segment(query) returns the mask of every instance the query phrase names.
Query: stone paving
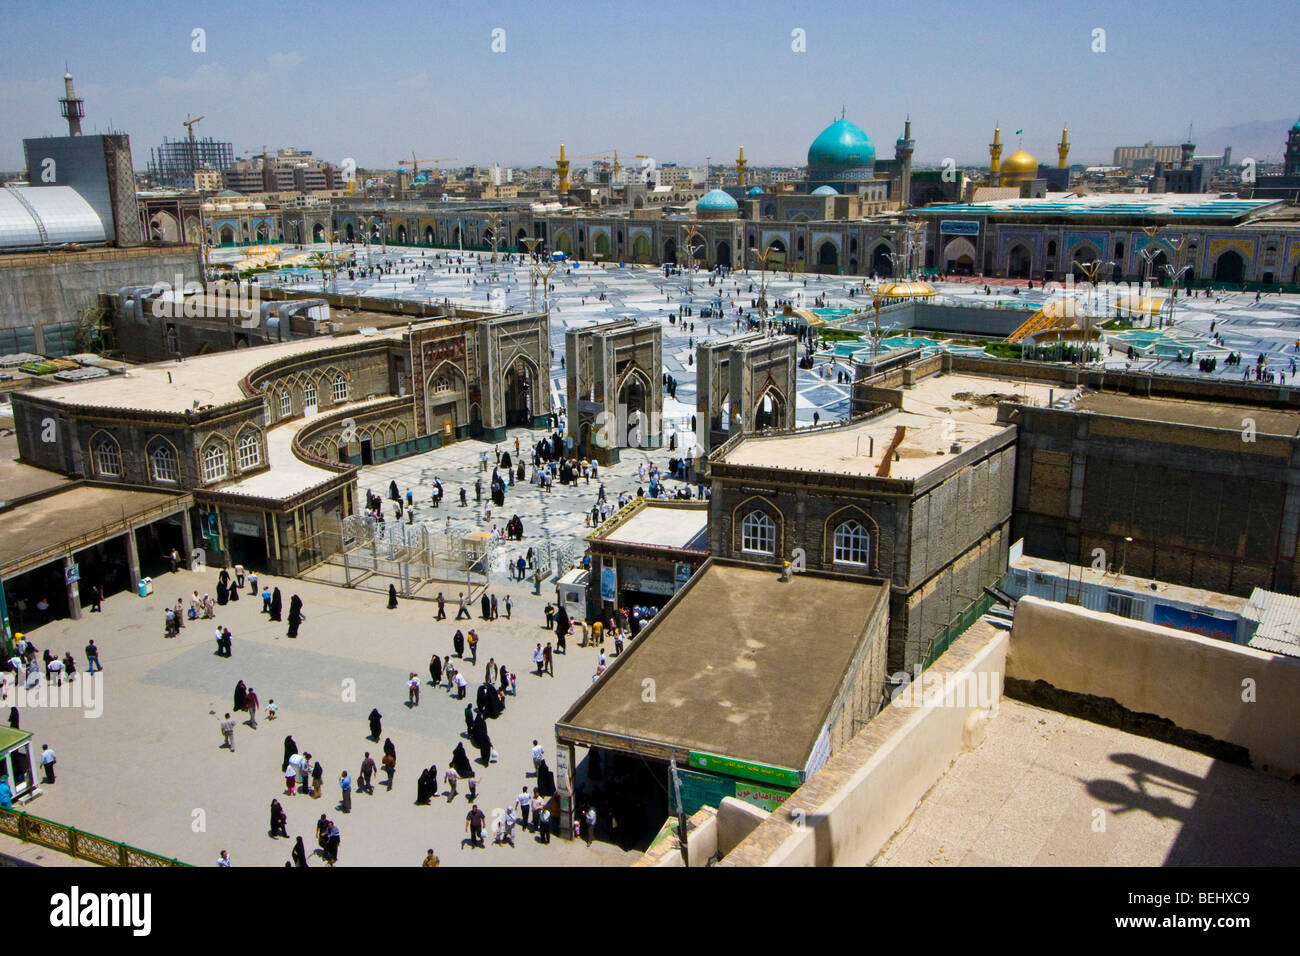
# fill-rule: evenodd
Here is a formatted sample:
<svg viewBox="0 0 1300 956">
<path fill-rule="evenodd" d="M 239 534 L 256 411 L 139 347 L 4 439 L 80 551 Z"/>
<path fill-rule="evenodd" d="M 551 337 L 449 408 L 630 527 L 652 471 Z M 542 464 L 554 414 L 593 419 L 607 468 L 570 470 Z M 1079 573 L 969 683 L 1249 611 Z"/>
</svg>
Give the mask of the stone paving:
<svg viewBox="0 0 1300 956">
<path fill-rule="evenodd" d="M 215 574 L 182 571 L 157 578 L 153 597 L 119 594 L 105 601 L 102 613 L 51 623 L 32 635 L 41 648 L 75 652 L 82 681 L 86 640 L 95 638 L 104 664 L 103 716 L 87 719 L 80 710 L 24 708 L 21 727 L 35 733 L 34 745 L 50 744 L 59 756 L 57 780 L 24 809 L 37 815 L 200 866 L 213 865 L 224 848 L 236 866 L 284 866 L 293 842 L 268 837 L 270 800 L 281 799 L 291 836 L 302 835 L 309 854 L 316 849 L 315 822 L 325 812 L 342 831 L 340 865 L 419 865 L 431 846 L 446 866 L 624 865 L 636 857 L 598 839 L 592 846 L 556 839 L 547 847 L 517 827 L 515 849 L 491 845 L 493 813 L 533 783 L 529 753 L 534 737 L 546 745 L 548 762 L 554 770 L 554 722 L 595 676 L 596 652 L 570 641 L 567 654 L 555 656 L 555 677 L 533 675 L 530 656 L 536 643 L 555 637 L 544 628 L 544 596 L 495 583 L 497 595 L 512 594 L 513 619 L 461 621 L 481 635 L 477 665 L 464 664 L 472 696 L 490 657 L 518 673 L 518 695 L 488 728 L 500 761 L 479 768 L 479 806 L 488 815 L 488 847 L 474 851 L 462 843 L 469 804 L 464 783 L 454 802 L 441 795 L 429 806 L 414 805 L 416 778 L 431 763 L 445 773 L 452 749 L 464 735 L 463 704 L 429 683 L 429 657 L 449 654 L 456 621 L 435 622 L 428 602 L 406 601 L 387 611 L 385 596 L 299 581 L 271 580 L 288 597 L 301 594 L 307 618 L 296 641 L 286 638 L 286 624 L 270 622 L 246 590 L 239 602 L 218 608 L 216 621 L 189 621 L 177 639 L 162 638 L 163 601 L 215 589 Z M 390 793 L 379 779 L 373 796 L 355 793 L 351 814 L 338 812 L 340 770 L 356 775 L 365 750 L 379 758 L 383 744 L 368 740 L 367 714 L 377 706 L 398 753 L 397 773 Z M 281 770 L 284 737 L 289 734 L 323 763 L 325 797 L 285 796 Z M 275 722 L 259 716 L 257 729 L 239 723 L 233 753 L 223 748 L 218 724 L 240 679 L 256 689 L 264 707 L 272 697 L 281 709 Z M 214 625 L 226 625 L 233 632 L 233 657 L 215 656 Z M 405 680 L 412 670 L 423 680 L 419 707 L 409 707 Z M 43 864 L 59 864 L 60 854 L 44 853 Z"/>
</svg>

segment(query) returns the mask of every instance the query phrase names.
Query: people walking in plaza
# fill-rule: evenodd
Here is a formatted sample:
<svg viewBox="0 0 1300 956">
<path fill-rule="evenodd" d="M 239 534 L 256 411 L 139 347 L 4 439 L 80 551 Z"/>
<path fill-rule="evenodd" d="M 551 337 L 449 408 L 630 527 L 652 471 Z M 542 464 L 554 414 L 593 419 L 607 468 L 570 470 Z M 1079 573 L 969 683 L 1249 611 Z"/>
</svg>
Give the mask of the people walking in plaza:
<svg viewBox="0 0 1300 956">
<path fill-rule="evenodd" d="M 390 583 L 388 591 L 388 600 L 387 609 L 395 609 L 398 607 L 397 594 L 395 584 Z"/>
<path fill-rule="evenodd" d="M 478 808 L 477 804 L 473 804 L 466 818 L 466 830 L 470 835 L 470 848 L 482 847 L 482 829 L 485 817 L 482 811 Z"/>
<path fill-rule="evenodd" d="M 247 722 L 253 730 L 257 728 L 257 712 L 260 705 L 260 701 L 253 688 L 249 686 L 245 699 L 246 707 L 249 717 Z"/>
<path fill-rule="evenodd" d="M 281 621 L 282 607 L 282 600 L 280 590 L 277 586 L 273 592 L 270 602 L 269 607 L 270 620 L 278 622 Z"/>
<path fill-rule="evenodd" d="M 270 812 L 270 837 L 275 838 L 282 836 L 288 839 L 287 826 L 287 816 L 278 800 L 273 799 L 271 803 Z"/>
<path fill-rule="evenodd" d="M 505 616 L 507 620 L 511 620 L 512 606 L 512 601 L 510 596 L 506 595 L 504 599 Z"/>
<path fill-rule="evenodd" d="M 46 776 L 46 783 L 53 784 L 55 781 L 55 768 L 57 761 L 57 757 L 54 751 L 50 748 L 48 744 L 43 744 L 40 760 L 41 764 Z"/>
<path fill-rule="evenodd" d="M 346 769 L 341 774 L 339 783 L 341 792 L 341 799 L 340 810 L 344 813 L 350 813 L 352 800 L 352 781 Z"/>
<path fill-rule="evenodd" d="M 293 863 L 296 868 L 308 868 L 308 863 L 305 848 L 302 837 L 300 835 L 296 840 L 292 854 Z"/>
<path fill-rule="evenodd" d="M 443 667 L 441 659 L 436 653 L 431 656 L 429 670 L 432 684 L 436 687 L 441 683 Z"/>
<path fill-rule="evenodd" d="M 234 737 L 235 723 L 228 711 L 225 715 L 220 727 L 224 742 L 223 746 L 228 748 L 233 753 L 235 749 L 234 742 Z"/>
<path fill-rule="evenodd" d="M 377 768 L 376 764 L 369 752 L 365 752 L 358 776 L 359 782 L 359 790 L 370 795 L 374 793 L 372 780 Z"/>
<path fill-rule="evenodd" d="M 316 760 L 312 768 L 312 795 L 313 799 L 319 799 L 323 794 L 323 778 L 324 774 L 322 761 Z"/>
<path fill-rule="evenodd" d="M 300 624 L 305 617 L 302 611 L 302 600 L 298 595 L 294 594 L 291 598 L 290 606 L 288 616 L 288 626 L 287 636 L 290 638 L 297 638 Z"/>
<path fill-rule="evenodd" d="M 453 636 L 452 642 L 454 651 L 456 656 L 463 659 L 464 653 L 464 648 L 465 640 L 463 632 L 458 629 Z"/>
<path fill-rule="evenodd" d="M 477 656 L 478 637 L 475 629 L 470 629 L 466 636 L 466 643 L 468 647 L 470 655 L 469 659 L 472 664 L 477 664 L 476 654 Z"/>
<path fill-rule="evenodd" d="M 518 809 L 518 816 L 525 830 L 530 830 L 529 816 L 532 804 L 532 800 L 529 794 L 527 785 L 524 785 L 515 800 L 515 804 Z"/>
<path fill-rule="evenodd" d="M 383 747 L 384 755 L 381 759 L 381 764 L 387 774 L 387 779 L 386 783 L 387 789 L 391 792 L 396 765 L 396 754 L 395 747 L 390 738 L 386 738 Z"/>
<path fill-rule="evenodd" d="M 419 706 L 420 684 L 420 680 L 418 676 L 415 672 L 410 672 L 407 683 L 408 689 L 408 702 L 413 706 Z"/>
<path fill-rule="evenodd" d="M 440 621 L 445 620 L 446 616 L 445 605 L 445 599 L 442 592 L 438 592 L 436 600 L 438 609 L 435 620 Z"/>
<path fill-rule="evenodd" d="M 535 674 L 540 675 L 543 673 L 545 665 L 545 655 L 542 649 L 542 645 L 538 643 L 533 654 L 533 659 L 536 669 Z"/>
<path fill-rule="evenodd" d="M 368 718 L 370 730 L 370 736 L 373 741 L 378 742 L 382 732 L 382 715 L 375 707 L 370 713 Z"/>
<path fill-rule="evenodd" d="M 544 670 L 551 676 L 554 677 L 553 664 L 553 651 L 551 643 L 548 641 L 543 651 Z"/>
<path fill-rule="evenodd" d="M 85 653 L 87 660 L 88 673 L 92 674 L 97 670 L 103 670 L 99 657 L 99 651 L 93 639 L 91 639 L 85 649 Z"/>
<path fill-rule="evenodd" d="M 291 735 L 287 735 L 284 740 L 284 755 L 282 765 L 282 771 L 289 766 L 290 761 L 293 756 L 299 752 L 296 743 Z"/>
<path fill-rule="evenodd" d="M 467 681 L 463 674 L 457 671 L 454 676 L 454 683 L 457 690 L 457 699 L 461 700 L 465 699 L 467 687 Z"/>
<path fill-rule="evenodd" d="M 458 596 L 459 609 L 456 618 L 457 621 L 464 619 L 471 619 L 471 615 L 467 607 L 467 603 L 462 591 Z"/>
</svg>

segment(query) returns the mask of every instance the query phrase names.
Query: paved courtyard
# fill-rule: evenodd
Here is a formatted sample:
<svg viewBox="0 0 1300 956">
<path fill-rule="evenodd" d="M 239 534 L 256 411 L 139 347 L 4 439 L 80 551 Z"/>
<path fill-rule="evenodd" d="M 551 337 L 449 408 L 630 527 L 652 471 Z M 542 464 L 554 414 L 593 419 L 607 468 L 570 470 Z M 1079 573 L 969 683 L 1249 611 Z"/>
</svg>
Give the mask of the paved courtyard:
<svg viewBox="0 0 1300 956">
<path fill-rule="evenodd" d="M 760 287 L 760 272 L 738 272 L 728 279 L 710 286 L 708 273 L 697 274 L 689 291 L 685 275 L 665 277 L 661 270 L 647 265 L 562 264 L 551 277 L 552 355 L 551 378 L 554 396 L 563 403 L 564 371 L 560 364 L 565 330 L 617 318 L 659 321 L 664 325 L 664 370 L 678 380 L 677 404 L 665 402 L 665 433 L 687 429 L 694 408 L 696 380 L 692 344 L 733 334 L 736 306 L 749 312 Z M 1197 343 L 1196 350 L 1220 355 L 1217 369 L 1209 374 L 1169 357 L 1150 357 L 1129 364 L 1119 348 L 1102 363 L 1118 370 L 1128 365 L 1159 374 L 1213 376 L 1238 380 L 1261 353 L 1266 357 L 1265 367 L 1293 381 L 1292 360 L 1300 361 L 1300 295 L 1265 294 L 1257 304 L 1253 293 L 1219 293 L 1207 299 L 1199 289 L 1196 297 L 1179 296 L 1175 326 L 1179 335 Z M 501 262 L 492 267 L 487 253 L 471 251 L 460 254 L 473 273 L 453 273 L 446 257 L 459 255 L 454 251 L 373 246 L 370 261 L 393 266 L 393 275 L 351 279 L 342 271 L 337 280 L 338 293 L 426 301 L 449 300 L 469 307 L 527 309 L 531 306 L 528 266 Z M 810 308 L 820 296 L 829 308 L 867 308 L 870 300 L 848 294 L 860 277 L 767 273 L 768 302 L 782 299 Z M 812 425 L 814 414 L 824 423 L 849 414 L 851 387 L 820 376 L 830 355 L 820 354 L 814 370 L 799 370 L 797 420 Z M 1057 290 L 1025 289 L 1023 283 L 1000 279 L 985 296 L 983 284 L 974 282 L 933 282 L 943 301 L 971 305 L 1012 304 L 1026 309 L 1026 316 Z M 695 328 L 667 322 L 680 306 L 691 306 L 698 315 L 685 321 Z M 290 287 L 319 291 L 321 278 L 315 273 L 290 282 Z M 1245 355 L 1242 366 L 1227 366 L 1223 360 L 1231 350 Z M 725 309 L 726 318 L 700 319 L 700 309 Z M 222 250 L 217 258 L 232 261 L 243 255 L 237 250 Z M 357 261 L 364 265 L 368 255 L 361 245 L 355 247 Z M 1211 340 L 1211 324 L 1222 337 L 1221 346 Z M 542 308 L 542 288 L 536 290 L 536 308 Z M 1020 286 L 1020 295 L 1012 295 L 1012 285 Z"/>
<path fill-rule="evenodd" d="M 35 733 L 34 745 L 50 744 L 59 756 L 57 781 L 25 809 L 47 818 L 198 865 L 212 865 L 225 848 L 237 866 L 284 866 L 293 842 L 268 837 L 270 800 L 281 799 L 291 836 L 302 835 L 309 853 L 316 849 L 315 824 L 322 812 L 341 826 L 340 865 L 419 865 L 430 846 L 450 866 L 624 865 L 636 857 L 598 839 L 594 846 L 556 839 L 547 847 L 517 827 L 515 849 L 490 844 L 494 813 L 532 783 L 530 750 L 534 737 L 546 745 L 548 764 L 555 769 L 553 723 L 595 676 L 596 652 L 570 642 L 567 655 L 556 655 L 555 677 L 531 674 L 531 650 L 555 635 L 544 629 L 545 592 L 493 585 L 500 598 L 509 592 L 515 602 L 513 619 L 461 621 L 481 635 L 477 665 L 464 665 L 474 691 L 490 657 L 518 674 L 518 694 L 488 729 L 500 761 L 480 768 L 478 805 L 488 815 L 488 847 L 475 850 L 462 843 L 469 804 L 464 785 L 454 802 L 441 795 L 429 806 L 414 805 L 417 775 L 432 763 L 444 774 L 454 745 L 464 739 L 463 704 L 429 682 L 430 654 L 449 655 L 456 622 L 435 623 L 429 602 L 406 601 L 387 611 L 385 596 L 292 580 L 271 580 L 284 595 L 301 594 L 307 617 L 296 640 L 285 637 L 287 624 L 270 622 L 246 590 L 239 602 L 218 608 L 216 621 L 189 621 L 177 639 L 162 638 L 163 601 L 215 590 L 215 574 L 183 571 L 158 578 L 151 598 L 120 594 L 105 601 L 103 613 L 51 623 L 32 635 L 42 649 L 73 650 L 82 669 L 86 641 L 95 638 L 104 664 L 103 716 L 86 719 L 80 710 L 27 708 L 21 726 Z M 382 744 L 369 741 L 367 717 L 373 707 L 383 714 L 383 735 L 393 738 L 399 760 L 392 792 L 379 783 L 373 796 L 356 793 L 351 814 L 339 813 L 339 774 L 345 767 L 354 778 L 366 751 L 379 758 Z M 218 722 L 232 706 L 232 691 L 240 679 L 280 707 L 279 719 L 237 726 L 235 753 L 222 748 Z M 283 796 L 283 740 L 289 734 L 324 765 L 325 797 Z M 225 625 L 233 632 L 233 657 L 215 656 L 214 625 Z M 419 707 L 408 707 L 405 681 L 414 670 L 423 681 Z M 61 854 L 45 853 L 42 863 L 62 863 Z"/>
</svg>

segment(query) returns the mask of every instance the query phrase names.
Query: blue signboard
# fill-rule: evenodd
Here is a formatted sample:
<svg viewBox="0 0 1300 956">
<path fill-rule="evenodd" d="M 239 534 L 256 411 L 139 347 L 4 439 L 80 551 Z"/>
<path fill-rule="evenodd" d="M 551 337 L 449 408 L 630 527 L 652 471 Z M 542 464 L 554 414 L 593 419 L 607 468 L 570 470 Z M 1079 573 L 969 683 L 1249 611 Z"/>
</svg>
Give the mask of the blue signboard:
<svg viewBox="0 0 1300 956">
<path fill-rule="evenodd" d="M 1153 605 L 1153 624 L 1179 629 L 1203 636 L 1231 642 L 1236 642 L 1237 626 L 1235 621 L 1218 618 L 1212 615 L 1183 610 L 1178 608 L 1157 603 Z"/>
<path fill-rule="evenodd" d="M 980 222 L 972 220 L 940 220 L 940 233 L 955 235 L 978 235 L 980 230 Z"/>
<path fill-rule="evenodd" d="M 614 602 L 617 596 L 617 573 L 615 568 L 611 566 L 604 566 L 601 570 L 601 601 Z"/>
</svg>

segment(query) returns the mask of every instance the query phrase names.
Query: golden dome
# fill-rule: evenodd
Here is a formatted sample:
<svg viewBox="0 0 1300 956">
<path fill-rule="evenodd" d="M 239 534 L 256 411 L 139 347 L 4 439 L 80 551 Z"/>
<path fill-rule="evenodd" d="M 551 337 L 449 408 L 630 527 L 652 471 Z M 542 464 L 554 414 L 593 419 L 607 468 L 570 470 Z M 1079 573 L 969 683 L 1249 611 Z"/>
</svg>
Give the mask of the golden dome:
<svg viewBox="0 0 1300 956">
<path fill-rule="evenodd" d="M 1022 149 L 1019 149 L 1002 161 L 1000 168 L 1001 179 L 1003 184 L 1027 181 L 1036 178 L 1038 169 L 1038 163 L 1036 159 Z"/>
</svg>

